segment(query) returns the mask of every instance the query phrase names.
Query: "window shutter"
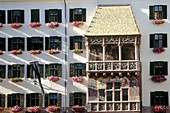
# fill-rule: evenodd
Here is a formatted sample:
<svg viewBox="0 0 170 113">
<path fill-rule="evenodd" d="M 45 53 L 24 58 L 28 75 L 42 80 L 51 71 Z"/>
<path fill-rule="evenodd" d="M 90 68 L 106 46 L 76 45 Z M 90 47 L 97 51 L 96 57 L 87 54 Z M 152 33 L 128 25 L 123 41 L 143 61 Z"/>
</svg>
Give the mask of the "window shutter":
<svg viewBox="0 0 170 113">
<path fill-rule="evenodd" d="M 82 37 L 82 49 L 85 49 L 85 37 Z"/>
<path fill-rule="evenodd" d="M 6 66 L 5 65 L 1 65 L 2 70 L 1 77 L 1 78 L 5 78 Z"/>
<path fill-rule="evenodd" d="M 26 107 L 30 107 L 30 94 L 26 94 Z"/>
<path fill-rule="evenodd" d="M 8 65 L 8 78 L 12 78 L 13 74 L 12 65 Z"/>
<path fill-rule="evenodd" d="M 154 19 L 154 6 L 149 6 L 150 13 L 149 18 L 150 19 Z"/>
<path fill-rule="evenodd" d="M 12 38 L 8 38 L 8 51 L 11 51 L 12 49 Z"/>
<path fill-rule="evenodd" d="M 28 51 L 32 50 L 32 38 L 28 37 L 27 38 L 27 49 Z"/>
<path fill-rule="evenodd" d="M 164 5 L 163 8 L 163 19 L 167 19 L 167 5 Z"/>
<path fill-rule="evenodd" d="M 12 107 L 12 94 L 8 94 L 7 97 L 7 107 Z"/>
<path fill-rule="evenodd" d="M 20 65 L 20 77 L 24 77 L 24 65 Z"/>
<path fill-rule="evenodd" d="M 12 10 L 8 10 L 8 24 L 12 23 Z"/>
<path fill-rule="evenodd" d="M 167 47 L 167 34 L 163 34 L 163 47 Z"/>
<path fill-rule="evenodd" d="M 74 71 L 75 67 L 74 69 L 74 64 L 70 64 L 70 77 L 73 77 L 75 75 Z"/>
<path fill-rule="evenodd" d="M 39 37 L 40 39 L 40 43 L 39 50 L 43 50 L 43 37 Z"/>
<path fill-rule="evenodd" d="M 32 72 L 31 65 L 27 65 L 27 78 L 32 78 Z"/>
<path fill-rule="evenodd" d="M 49 23 L 49 10 L 45 10 L 45 23 Z"/>
<path fill-rule="evenodd" d="M 69 97 L 70 95 L 70 107 L 73 106 L 74 106 L 74 93 L 70 93 Z"/>
<path fill-rule="evenodd" d="M 150 34 L 150 48 L 154 48 L 154 34 Z"/>
<path fill-rule="evenodd" d="M 31 22 L 40 22 L 39 19 L 39 9 L 31 9 Z"/>
<path fill-rule="evenodd" d="M 43 64 L 39 64 L 40 71 L 40 75 L 43 79 L 44 66 Z"/>
<path fill-rule="evenodd" d="M 58 45 L 59 48 L 57 49 L 61 50 L 62 47 L 61 46 L 62 40 L 61 42 L 61 37 L 58 37 L 59 42 Z"/>
<path fill-rule="evenodd" d="M 20 16 L 20 23 L 24 23 L 24 10 L 20 10 L 21 15 Z"/>
<path fill-rule="evenodd" d="M 150 98 L 151 100 L 150 101 L 152 107 L 155 103 L 154 101 L 155 99 L 155 92 L 151 92 L 150 94 Z"/>
<path fill-rule="evenodd" d="M 82 93 L 82 106 L 86 106 L 86 93 Z"/>
<path fill-rule="evenodd" d="M 39 106 L 42 107 L 43 97 L 39 92 Z"/>
<path fill-rule="evenodd" d="M 2 49 L 1 47 L 0 50 L 5 51 L 6 46 L 4 45 L 6 45 L 6 41 L 5 38 L 0 38 L 1 42 L 2 42 L 1 45 Z"/>
<path fill-rule="evenodd" d="M 82 75 L 85 76 L 86 76 L 86 63 L 83 63 L 82 66 Z"/>
<path fill-rule="evenodd" d="M 23 36 L 21 39 L 21 48 L 24 52 L 25 48 L 25 40 L 24 42 L 25 38 Z"/>
<path fill-rule="evenodd" d="M 83 20 L 81 21 L 86 22 L 86 9 L 82 9 L 82 12 Z"/>
<path fill-rule="evenodd" d="M 62 99 L 62 95 L 61 94 L 57 94 L 58 98 L 57 96 L 57 106 L 63 106 L 61 105 Z"/>
<path fill-rule="evenodd" d="M 57 67 L 58 65 L 58 76 L 61 77 L 62 77 L 62 64 L 58 64 Z"/>
<path fill-rule="evenodd" d="M 168 96 L 168 92 L 164 92 L 164 97 L 165 101 L 164 105 L 169 106 L 169 101 L 167 100 L 169 100 Z"/>
<path fill-rule="evenodd" d="M 60 9 L 58 9 L 58 23 L 62 23 L 62 10 Z"/>
<path fill-rule="evenodd" d="M 154 75 L 154 70 L 155 72 L 154 67 L 154 62 L 150 62 L 150 75 Z"/>
<path fill-rule="evenodd" d="M 168 63 L 167 62 L 163 62 L 163 66 L 164 70 L 163 71 L 163 75 L 168 75 Z"/>
<path fill-rule="evenodd" d="M 45 73 L 45 77 L 49 77 L 50 75 L 50 65 L 49 64 L 45 64 L 45 68 L 46 72 Z"/>
<path fill-rule="evenodd" d="M 49 37 L 45 37 L 45 46 L 46 50 L 49 50 L 50 48 L 50 38 Z"/>
<path fill-rule="evenodd" d="M 45 94 L 45 107 L 48 107 L 49 103 L 48 100 L 49 100 L 48 96 L 49 98 L 49 94 Z"/>
<path fill-rule="evenodd" d="M 74 37 L 70 37 L 70 50 L 73 50 L 74 48 Z"/>
<path fill-rule="evenodd" d="M 1 104 L 1 107 L 5 107 L 5 94 L 1 94 L 0 97 L 1 95 L 1 102 L 0 100 Z"/>
<path fill-rule="evenodd" d="M 20 94 L 20 107 L 22 107 L 23 109 L 24 105 L 24 94 Z"/>
<path fill-rule="evenodd" d="M 70 22 L 73 22 L 73 9 L 70 9 Z"/>
<path fill-rule="evenodd" d="M 2 18 L 2 24 L 5 24 L 6 17 L 5 19 L 6 16 L 5 15 L 5 10 L 1 10 Z"/>
</svg>

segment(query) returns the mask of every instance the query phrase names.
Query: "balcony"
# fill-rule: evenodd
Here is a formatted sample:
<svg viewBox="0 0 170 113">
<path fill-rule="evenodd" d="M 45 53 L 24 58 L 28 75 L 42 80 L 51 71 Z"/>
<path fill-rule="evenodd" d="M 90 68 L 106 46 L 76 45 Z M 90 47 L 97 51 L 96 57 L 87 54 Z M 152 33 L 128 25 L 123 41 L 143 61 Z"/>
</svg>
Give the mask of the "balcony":
<svg viewBox="0 0 170 113">
<path fill-rule="evenodd" d="M 95 71 L 100 72 L 123 72 L 130 71 L 128 72 L 140 71 L 140 61 L 132 60 L 127 60 L 117 61 L 113 60 L 115 61 L 91 61 L 87 62 L 87 72 L 97 72 Z"/>
</svg>

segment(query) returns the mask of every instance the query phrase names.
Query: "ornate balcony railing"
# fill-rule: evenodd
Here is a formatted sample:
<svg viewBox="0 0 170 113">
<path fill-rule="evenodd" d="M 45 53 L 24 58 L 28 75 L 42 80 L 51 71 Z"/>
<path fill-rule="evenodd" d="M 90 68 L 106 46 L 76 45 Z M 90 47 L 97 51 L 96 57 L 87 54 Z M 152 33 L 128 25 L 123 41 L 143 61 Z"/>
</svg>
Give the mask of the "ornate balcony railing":
<svg viewBox="0 0 170 113">
<path fill-rule="evenodd" d="M 113 60 L 115 61 L 91 61 L 87 62 L 87 72 L 95 72 L 95 71 L 99 72 L 102 71 L 100 72 L 107 71 L 105 72 L 114 71 L 116 72 L 117 71 L 121 72 L 120 71 L 124 72 L 122 71 L 140 71 L 140 61 L 129 60 L 125 61 L 124 60 L 122 61 L 117 61 Z"/>
</svg>

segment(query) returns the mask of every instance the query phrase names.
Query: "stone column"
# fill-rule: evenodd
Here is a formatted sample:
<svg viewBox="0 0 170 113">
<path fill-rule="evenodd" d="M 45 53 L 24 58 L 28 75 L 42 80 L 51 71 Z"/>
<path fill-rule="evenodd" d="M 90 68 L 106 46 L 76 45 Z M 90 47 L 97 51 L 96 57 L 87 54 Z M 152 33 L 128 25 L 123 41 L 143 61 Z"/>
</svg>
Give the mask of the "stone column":
<svg viewBox="0 0 170 113">
<path fill-rule="evenodd" d="M 105 47 L 106 49 L 105 42 L 105 38 L 103 38 L 103 42 L 102 46 L 103 48 L 103 70 L 105 70 Z"/>
<path fill-rule="evenodd" d="M 90 55 L 90 49 L 88 41 L 85 39 L 86 43 L 85 41 L 86 50 L 86 54 L 87 62 L 89 62 L 90 58 L 89 59 Z M 89 69 L 89 63 L 86 63 L 86 71 L 90 70 Z"/>
<path fill-rule="evenodd" d="M 138 46 L 137 41 L 137 37 L 135 37 L 135 45 L 134 43 L 135 49 L 135 60 L 138 60 Z"/>
</svg>

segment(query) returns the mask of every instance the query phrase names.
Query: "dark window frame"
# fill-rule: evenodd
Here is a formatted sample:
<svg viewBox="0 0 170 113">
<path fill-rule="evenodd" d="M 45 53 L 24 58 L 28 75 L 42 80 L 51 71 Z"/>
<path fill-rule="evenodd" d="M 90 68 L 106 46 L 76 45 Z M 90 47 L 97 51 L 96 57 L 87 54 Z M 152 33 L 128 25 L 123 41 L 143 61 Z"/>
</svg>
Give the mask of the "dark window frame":
<svg viewBox="0 0 170 113">
<path fill-rule="evenodd" d="M 168 75 L 168 62 L 166 61 L 156 61 L 154 62 L 150 62 L 150 74 L 151 76 L 160 74 L 163 75 Z M 159 71 L 161 72 L 158 72 Z"/>
<path fill-rule="evenodd" d="M 0 38 L 0 50 L 5 51 L 6 49 L 6 39 L 1 37 Z"/>
<path fill-rule="evenodd" d="M 43 50 L 43 46 L 44 44 L 43 39 L 44 41 L 43 37 L 29 37 L 31 38 L 27 38 L 27 49 L 28 51 L 33 50 Z"/>
<path fill-rule="evenodd" d="M 27 65 L 27 78 L 31 78 L 32 79 L 37 78 L 36 74 L 34 77 L 34 74 L 33 69 L 31 65 Z M 40 74 L 40 75 L 43 79 L 44 66 L 44 64 L 39 64 Z"/>
<path fill-rule="evenodd" d="M 47 9 L 49 10 L 45 10 L 45 23 L 55 22 L 62 23 L 62 10 L 60 9 Z M 52 20 L 52 18 L 53 18 L 53 19 Z"/>
<path fill-rule="evenodd" d="M 40 22 L 40 10 L 38 9 L 31 9 L 31 22 Z M 38 15 L 36 14 L 35 13 L 35 12 L 38 13 Z M 37 11 L 38 11 L 39 12 L 37 12 Z M 34 14 L 33 15 L 33 13 L 34 13 Z"/>
<path fill-rule="evenodd" d="M 45 37 L 45 46 L 46 44 L 45 48 L 46 50 L 53 49 L 61 50 L 61 45 L 62 47 L 61 42 L 61 37 L 53 36 L 49 37 Z M 53 40 L 52 41 L 52 39 L 53 39 Z M 57 40 L 57 41 L 56 42 L 56 40 Z"/>
<path fill-rule="evenodd" d="M 0 78 L 5 78 L 6 74 L 6 65 L 0 65 Z"/>
<path fill-rule="evenodd" d="M 25 15 L 24 14 L 24 10 L 19 10 L 15 9 L 17 10 L 8 10 L 8 24 L 13 23 L 23 23 L 24 25 L 24 21 Z"/>
<path fill-rule="evenodd" d="M 70 106 L 78 105 L 82 106 L 86 106 L 86 93 L 78 92 L 73 92 L 75 93 L 70 93 Z"/>
<path fill-rule="evenodd" d="M 150 100 L 151 98 L 150 102 L 151 106 L 158 105 L 164 105 L 169 106 L 169 98 L 168 100 L 169 96 L 168 98 L 168 92 L 160 91 L 156 91 L 154 92 L 150 92 Z"/>
<path fill-rule="evenodd" d="M 86 22 L 86 8 L 73 8 L 75 9 L 70 9 L 70 22 L 77 21 L 81 21 Z"/>
<path fill-rule="evenodd" d="M 15 37 L 11 38 L 8 38 L 8 51 L 17 50 L 21 49 L 22 50 L 24 51 L 25 49 L 25 38 L 21 37 Z"/>
<path fill-rule="evenodd" d="M 24 76 L 24 65 L 22 64 L 17 64 L 15 65 L 8 65 L 8 78 L 12 78 L 19 77 L 23 78 Z M 16 74 L 16 75 L 15 76 L 15 74 Z"/>
<path fill-rule="evenodd" d="M 6 17 L 5 10 L 0 10 L 0 23 L 5 24 L 6 22 Z"/>
<path fill-rule="evenodd" d="M 46 75 L 45 73 L 46 76 L 44 77 L 48 77 L 52 75 L 54 76 L 61 77 L 62 77 L 62 64 L 54 63 L 52 64 L 46 64 L 45 67 L 45 71 Z M 55 67 L 55 68 L 54 69 L 54 67 Z"/>
<path fill-rule="evenodd" d="M 71 36 L 70 39 L 70 50 L 77 49 L 81 49 L 85 49 L 85 38 L 81 36 Z M 77 46 L 77 47 L 76 49 L 76 44 L 75 41 L 76 43 L 76 39 L 78 43 Z"/>
<path fill-rule="evenodd" d="M 152 19 L 167 19 L 167 5 L 155 5 L 153 6 L 149 6 L 150 12 L 149 18 Z M 158 10 L 155 11 L 155 10 L 156 6 Z M 162 12 L 160 9 L 162 6 Z M 157 16 L 159 17 L 156 17 Z"/>
<path fill-rule="evenodd" d="M 168 44 L 167 39 L 167 34 L 157 33 L 155 34 L 150 34 L 150 48 L 163 48 L 167 48 L 167 42 Z M 155 40 L 156 37 L 154 36 L 158 36 L 158 42 L 163 44 L 162 45 L 161 47 L 159 44 L 159 47 L 156 46 L 155 42 L 156 38 Z M 161 37 L 162 35 L 162 39 L 159 39 L 159 37 Z M 162 40 L 162 42 L 159 42 L 159 40 Z"/>
<path fill-rule="evenodd" d="M 17 105 L 21 107 L 24 107 L 24 94 L 16 93 L 11 93 L 13 94 L 8 94 L 7 97 L 7 107 L 12 107 Z"/>
<path fill-rule="evenodd" d="M 41 108 L 42 104 L 42 95 L 39 93 L 29 93 L 31 94 L 26 94 L 26 107 L 40 106 Z"/>
</svg>

